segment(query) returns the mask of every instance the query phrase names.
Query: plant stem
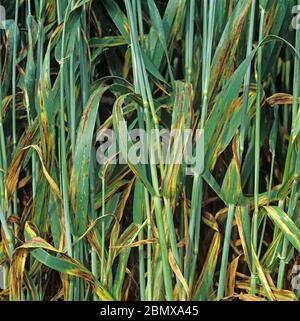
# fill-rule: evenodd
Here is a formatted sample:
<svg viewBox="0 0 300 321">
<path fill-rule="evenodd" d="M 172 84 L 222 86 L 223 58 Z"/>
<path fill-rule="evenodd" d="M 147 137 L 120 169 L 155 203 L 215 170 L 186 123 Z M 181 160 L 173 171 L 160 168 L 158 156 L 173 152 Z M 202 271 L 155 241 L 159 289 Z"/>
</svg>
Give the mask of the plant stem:
<svg viewBox="0 0 300 321">
<path fill-rule="evenodd" d="M 249 92 L 250 83 L 251 69 L 251 65 L 250 65 L 246 73 L 246 75 L 244 81 L 243 103 L 242 108 L 241 119 L 240 140 L 240 158 L 242 159 L 243 154 L 244 150 L 244 144 L 246 135 L 247 123 L 247 114 L 248 110 Z M 255 16 L 256 4 L 256 0 L 252 0 L 252 5 L 251 10 L 250 21 L 248 37 L 247 48 L 247 55 L 248 57 L 251 53 L 253 45 L 254 26 Z"/>
<path fill-rule="evenodd" d="M 12 137 L 13 149 L 13 153 L 15 153 L 16 149 L 17 142 L 16 127 L 16 76 L 17 46 L 17 35 L 18 15 L 19 5 L 18 0 L 15 0 L 15 13 L 14 28 L 14 32 L 13 53 L 12 74 Z M 13 199 L 13 211 L 16 216 L 17 213 L 17 192 L 14 192 Z"/>
<path fill-rule="evenodd" d="M 1 197 L 1 201 L 3 201 L 3 204 L 0 204 L 0 205 L 4 206 L 4 202 L 5 186 L 4 178 L 6 174 L 7 170 L 7 161 L 6 148 L 6 144 L 3 125 L 2 108 L 2 103 L 3 99 L 2 94 L 2 58 L 0 54 L 0 143 L 1 147 L 0 152 L 1 152 L 0 156 L 1 162 L 1 169 L 0 167 L 1 174 L 0 174 L 2 179 L 1 180 L 0 184 L 2 185 L 3 197 Z M 0 28 L 0 47 L 2 44 L 2 31 Z"/>
<path fill-rule="evenodd" d="M 202 197 L 203 180 L 201 174 L 195 174 L 192 191 L 192 198 L 191 215 L 189 227 L 189 233 L 188 250 L 186 262 L 185 277 L 189 282 L 189 286 L 192 286 L 194 279 L 199 248 L 200 232 L 201 219 Z M 200 129 L 204 131 L 207 114 L 208 104 L 208 92 L 211 69 L 212 49 L 215 14 L 216 4 L 215 0 L 210 1 L 209 8 L 209 15 L 206 14 L 208 5 L 207 0 L 204 0 L 204 14 L 203 27 L 204 33 L 203 37 L 206 39 L 202 44 L 207 46 L 203 49 L 202 56 L 202 79 L 203 83 L 202 94 L 202 105 Z"/>
<path fill-rule="evenodd" d="M 64 109 L 64 69 L 65 59 L 64 61 L 65 30 L 66 24 L 68 11 L 66 11 L 62 34 L 61 58 L 60 71 L 60 132 L 61 154 L 61 175 L 63 191 L 63 205 L 65 224 L 65 228 L 67 248 L 67 252 L 70 257 L 73 257 L 72 244 L 71 228 L 70 217 L 69 203 L 68 194 L 68 185 L 67 162 L 67 152 L 65 132 L 65 123 L 64 118 L 65 114 Z M 72 301 L 73 297 L 73 278 L 70 278 L 69 293 L 68 300 Z"/>
<path fill-rule="evenodd" d="M 102 218 L 101 229 L 101 260 L 100 265 L 101 263 L 100 270 L 101 282 L 105 284 L 104 273 L 105 275 L 104 266 L 105 246 L 105 228 L 104 221 Z M 102 217 L 106 216 L 105 215 L 105 182 L 104 173 L 103 173 L 101 178 L 102 188 Z"/>
<path fill-rule="evenodd" d="M 18 15 L 19 6 L 18 4 L 18 0 L 15 0 L 15 10 L 14 31 L 14 35 L 13 50 L 13 54 L 12 75 L 12 130 L 13 148 L 13 152 L 15 152 L 16 148 L 17 141 L 16 134 L 16 75 L 17 45 L 17 35 Z"/>
<path fill-rule="evenodd" d="M 255 128 L 255 162 L 254 195 L 254 207 L 253 228 L 252 239 L 254 251 L 257 253 L 258 245 L 258 217 L 259 207 L 258 203 L 259 191 L 259 186 L 260 176 L 259 172 L 260 168 L 260 141 L 261 111 L 262 83 L 262 49 L 261 46 L 258 50 L 257 85 L 256 111 Z M 260 11 L 260 16 L 259 39 L 260 44 L 263 38 L 264 28 L 264 24 L 265 10 L 261 6 Z M 254 263 L 252 267 L 251 284 L 251 293 L 255 295 L 256 289 L 256 268 Z"/>
<path fill-rule="evenodd" d="M 193 52 L 194 32 L 194 25 L 195 5 L 195 0 L 190 0 L 188 3 L 187 25 L 186 46 L 186 65 L 185 70 L 186 68 L 186 74 L 185 78 L 187 83 L 191 83 L 192 79 L 192 74 L 193 56 Z"/>
<path fill-rule="evenodd" d="M 227 218 L 225 234 L 223 249 L 222 255 L 221 268 L 220 272 L 218 288 L 217 295 L 217 300 L 221 300 L 224 296 L 225 289 L 225 285 L 227 270 L 228 257 L 229 253 L 231 235 L 233 218 L 234 216 L 235 207 L 233 204 L 229 204 Z"/>
<path fill-rule="evenodd" d="M 93 220 L 97 220 L 97 214 L 94 208 L 95 208 L 95 181 L 94 177 L 95 177 L 94 165 L 95 161 L 95 157 L 94 153 L 91 153 L 92 159 L 91 157 L 90 168 L 90 173 L 91 171 L 90 180 L 90 204 L 91 216 Z M 98 268 L 98 262 L 97 253 L 94 247 L 92 247 L 91 254 L 91 261 L 92 273 L 94 276 L 97 281 L 99 277 Z M 94 292 L 93 294 L 93 299 L 94 301 L 98 301 L 98 297 Z"/>
</svg>

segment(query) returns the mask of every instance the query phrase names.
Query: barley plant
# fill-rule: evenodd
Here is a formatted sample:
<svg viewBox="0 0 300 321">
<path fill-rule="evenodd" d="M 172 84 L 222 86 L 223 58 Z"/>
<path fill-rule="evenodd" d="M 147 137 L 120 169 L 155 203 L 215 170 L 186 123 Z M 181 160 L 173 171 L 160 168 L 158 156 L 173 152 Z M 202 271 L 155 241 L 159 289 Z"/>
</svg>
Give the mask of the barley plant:
<svg viewBox="0 0 300 321">
<path fill-rule="evenodd" d="M 300 0 L 17 0 L 2 1 L 0 38 L 1 44 L 0 67 L 0 215 L 1 228 L 0 263 L 2 274 L 0 300 L 66 300 L 192 300 L 297 301 L 300 297 L 297 279 L 300 245 L 300 162 L 299 143 L 300 121 L 299 95 L 300 83 Z M 163 140 L 159 133 L 177 129 L 177 135 L 169 140 L 168 149 L 176 154 L 178 162 L 165 162 Z M 133 138 L 127 134 L 136 128 L 146 132 L 146 145 L 139 137 Z M 177 141 L 187 129 L 191 133 L 179 150 Z M 123 150 L 127 145 L 136 151 L 136 162 Z M 115 144 L 110 144 L 106 135 L 109 130 L 114 133 Z M 190 159 L 202 159 L 200 166 L 191 166 Z M 148 161 L 141 161 L 143 145 Z"/>
</svg>

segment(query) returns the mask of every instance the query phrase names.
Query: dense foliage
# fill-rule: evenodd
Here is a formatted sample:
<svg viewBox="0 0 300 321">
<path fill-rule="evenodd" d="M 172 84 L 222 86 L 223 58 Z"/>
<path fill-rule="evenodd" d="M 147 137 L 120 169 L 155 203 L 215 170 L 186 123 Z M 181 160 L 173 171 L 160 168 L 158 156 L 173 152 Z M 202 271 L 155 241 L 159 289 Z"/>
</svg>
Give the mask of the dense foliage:
<svg viewBox="0 0 300 321">
<path fill-rule="evenodd" d="M 2 0 L 7 19 L 2 22 L 0 66 L 0 214 L 1 228 L 0 263 L 3 267 L 3 289 L 0 293 L 1 300 L 296 300 L 300 297 L 292 279 L 300 248 L 299 192 L 300 157 L 299 148 L 300 112 L 298 104 L 300 78 L 300 32 L 297 28 L 297 1 L 291 0 L 77 0 Z M 97 161 L 98 137 L 107 129 L 113 129 L 120 145 L 133 144 L 124 131 L 141 127 L 148 133 L 153 129 L 192 129 L 194 153 L 197 145 L 197 129 L 204 133 L 204 169 L 186 176 L 186 164 L 164 164 L 160 151 L 162 141 L 150 137 L 147 146 L 151 161 L 155 148 L 159 158 L 158 164 L 136 164 L 125 158 L 125 164 Z"/>
</svg>

